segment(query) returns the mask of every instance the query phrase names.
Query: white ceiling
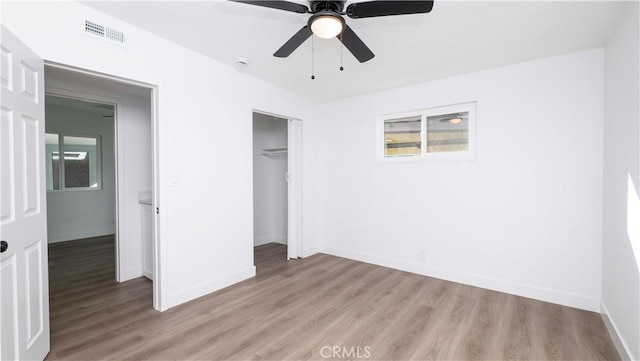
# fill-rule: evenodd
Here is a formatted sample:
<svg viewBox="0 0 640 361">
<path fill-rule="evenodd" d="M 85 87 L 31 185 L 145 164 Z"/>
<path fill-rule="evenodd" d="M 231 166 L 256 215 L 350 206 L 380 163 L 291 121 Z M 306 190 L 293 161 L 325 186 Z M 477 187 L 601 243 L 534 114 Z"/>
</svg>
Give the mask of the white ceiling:
<svg viewBox="0 0 640 361">
<path fill-rule="evenodd" d="M 376 55 L 370 62 L 360 64 L 347 50 L 343 49 L 344 72 L 339 72 L 341 43 L 336 39 L 325 40 L 315 37 L 315 80 L 311 80 L 311 38 L 286 59 L 276 58 L 271 55 L 307 22 L 307 15 L 220 0 L 191 2 L 151 1 L 91 1 L 84 4 L 210 57 L 266 80 L 308 98 L 324 101 L 362 94 L 545 57 L 605 46 L 628 3 L 613 1 L 560 2 L 552 1 L 499 2 L 493 1 L 436 1 L 432 13 L 364 19 L 347 19 L 347 22 Z M 238 57 L 248 58 L 250 64 L 243 69 L 235 63 Z"/>
<path fill-rule="evenodd" d="M 91 113 L 106 117 L 113 116 L 114 114 L 114 106 L 105 104 L 85 101 L 51 95 L 47 94 L 45 97 L 45 102 L 48 110 L 51 110 L 51 107 L 70 109 L 79 110 L 85 112 Z M 113 121 L 111 117 L 110 121 Z"/>
<path fill-rule="evenodd" d="M 91 88 L 95 91 L 117 94 L 121 97 L 129 97 L 133 96 L 145 99 L 149 105 L 152 97 L 150 89 L 124 83 L 109 79 L 92 76 L 81 73 L 55 67 L 45 66 L 45 81 L 49 87 L 68 88 L 71 86 L 78 91 L 84 91 Z M 56 107 L 78 109 L 107 117 L 114 115 L 114 106 L 112 105 L 86 100 L 81 100 L 52 95 L 47 92 L 45 103 L 47 107 Z"/>
<path fill-rule="evenodd" d="M 67 88 L 71 85 L 77 88 L 88 89 L 94 89 L 110 93 L 114 93 L 146 98 L 150 99 L 151 89 L 129 84 L 105 78 L 98 77 L 64 69 L 50 66 L 45 66 L 45 80 L 47 84 L 55 86 L 62 84 L 61 88 Z"/>
</svg>

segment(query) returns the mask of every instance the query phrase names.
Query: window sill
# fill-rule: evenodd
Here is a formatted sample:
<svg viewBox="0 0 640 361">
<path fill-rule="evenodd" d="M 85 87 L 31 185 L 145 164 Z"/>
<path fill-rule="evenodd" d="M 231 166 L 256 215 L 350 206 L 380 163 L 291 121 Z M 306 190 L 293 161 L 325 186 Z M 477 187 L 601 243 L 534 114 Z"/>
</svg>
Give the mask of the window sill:
<svg viewBox="0 0 640 361">
<path fill-rule="evenodd" d="M 101 187 L 97 188 L 75 188 L 57 189 L 53 190 L 49 189 L 47 189 L 47 193 L 53 193 L 70 192 L 97 191 L 102 191 Z"/>
<path fill-rule="evenodd" d="M 468 152 L 453 154 L 432 154 L 420 156 L 392 157 L 386 157 L 379 155 L 377 158 L 378 163 L 391 164 L 420 163 L 439 162 L 472 162 L 477 161 L 476 154 Z"/>
</svg>

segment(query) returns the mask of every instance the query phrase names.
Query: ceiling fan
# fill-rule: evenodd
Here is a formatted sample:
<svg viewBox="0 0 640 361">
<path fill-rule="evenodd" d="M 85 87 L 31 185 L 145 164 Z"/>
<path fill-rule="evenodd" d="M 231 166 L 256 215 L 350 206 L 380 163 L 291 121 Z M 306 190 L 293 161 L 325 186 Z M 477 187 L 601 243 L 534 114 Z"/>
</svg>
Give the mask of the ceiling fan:
<svg viewBox="0 0 640 361">
<path fill-rule="evenodd" d="M 433 0 L 385 1 L 369 1 L 354 3 L 347 6 L 346 11 L 343 11 L 346 0 L 334 0 L 330 1 L 314 0 L 309 1 L 310 6 L 288 1 L 264 1 L 230 0 L 236 2 L 305 14 L 312 14 L 307 24 L 274 53 L 275 57 L 287 57 L 313 34 L 326 39 L 337 37 L 350 52 L 362 63 L 372 59 L 375 55 L 345 22 L 344 15 L 354 19 L 406 14 L 429 13 L 433 7 Z"/>
</svg>

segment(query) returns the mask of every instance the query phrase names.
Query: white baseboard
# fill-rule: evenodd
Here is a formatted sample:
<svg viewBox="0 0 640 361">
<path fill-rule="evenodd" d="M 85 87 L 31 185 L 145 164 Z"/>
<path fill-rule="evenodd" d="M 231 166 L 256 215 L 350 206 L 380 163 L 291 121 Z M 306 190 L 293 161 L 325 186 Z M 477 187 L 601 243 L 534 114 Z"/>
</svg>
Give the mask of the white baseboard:
<svg viewBox="0 0 640 361">
<path fill-rule="evenodd" d="M 76 232 L 72 232 L 61 234 L 48 234 L 48 243 L 55 243 L 88 238 L 96 237 L 115 234 L 115 229 L 109 228 L 110 229 L 95 230 Z"/>
<path fill-rule="evenodd" d="M 254 247 L 263 245 L 271 243 L 277 243 L 286 245 L 287 243 L 287 237 L 275 236 L 276 237 L 266 236 L 261 236 L 263 237 L 258 237 L 254 238 Z"/>
<path fill-rule="evenodd" d="M 271 237 L 269 236 L 261 236 L 259 237 L 255 237 L 254 240 L 254 247 L 256 246 L 260 246 L 265 244 L 272 243 L 273 242 Z"/>
<path fill-rule="evenodd" d="M 329 246 L 321 247 L 321 252 L 336 256 L 373 264 L 455 282 L 539 300 L 596 312 L 600 312 L 600 300 L 554 290 L 479 275 L 433 266 L 426 263 L 413 262 L 338 248 Z"/>
<path fill-rule="evenodd" d="M 121 273 L 119 282 L 124 282 L 144 276 L 143 272 L 141 267 L 130 267 L 125 270 L 124 274 L 122 274 Z"/>
<path fill-rule="evenodd" d="M 255 266 L 251 266 L 218 278 L 212 281 L 169 295 L 167 302 L 163 302 L 163 311 L 200 297 L 216 291 L 255 276 L 256 272 Z"/>
<path fill-rule="evenodd" d="M 287 237 L 285 236 L 277 236 L 277 235 L 273 237 L 273 242 L 281 244 L 287 245 Z"/>
<path fill-rule="evenodd" d="M 632 357 L 632 353 L 626 344 L 623 338 L 621 337 L 615 322 L 609 317 L 609 312 L 604 303 L 601 303 L 601 316 L 606 327 L 615 345 L 621 359 L 622 360 L 638 360 L 638 357 Z"/>
<path fill-rule="evenodd" d="M 303 252 L 303 258 L 311 256 L 315 254 L 320 253 L 320 251 L 319 247 L 309 247 L 311 248 L 304 249 Z"/>
<path fill-rule="evenodd" d="M 143 268 L 142 272 L 142 276 L 146 277 L 147 278 L 152 281 L 153 281 L 153 275 L 152 271 L 146 270 Z"/>
</svg>

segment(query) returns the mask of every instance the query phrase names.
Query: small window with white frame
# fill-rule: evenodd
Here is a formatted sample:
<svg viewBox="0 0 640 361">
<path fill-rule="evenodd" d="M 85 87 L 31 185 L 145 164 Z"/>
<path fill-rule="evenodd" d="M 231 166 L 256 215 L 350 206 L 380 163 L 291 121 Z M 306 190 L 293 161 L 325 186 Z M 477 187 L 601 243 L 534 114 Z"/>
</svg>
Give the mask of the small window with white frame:
<svg viewBox="0 0 640 361">
<path fill-rule="evenodd" d="M 469 160 L 475 159 L 476 139 L 476 102 L 468 102 L 454 105 L 430 108 L 412 112 L 387 115 L 378 117 L 378 159 L 385 161 L 393 161 L 408 160 L 419 161 L 438 160 L 442 161 Z"/>
</svg>

